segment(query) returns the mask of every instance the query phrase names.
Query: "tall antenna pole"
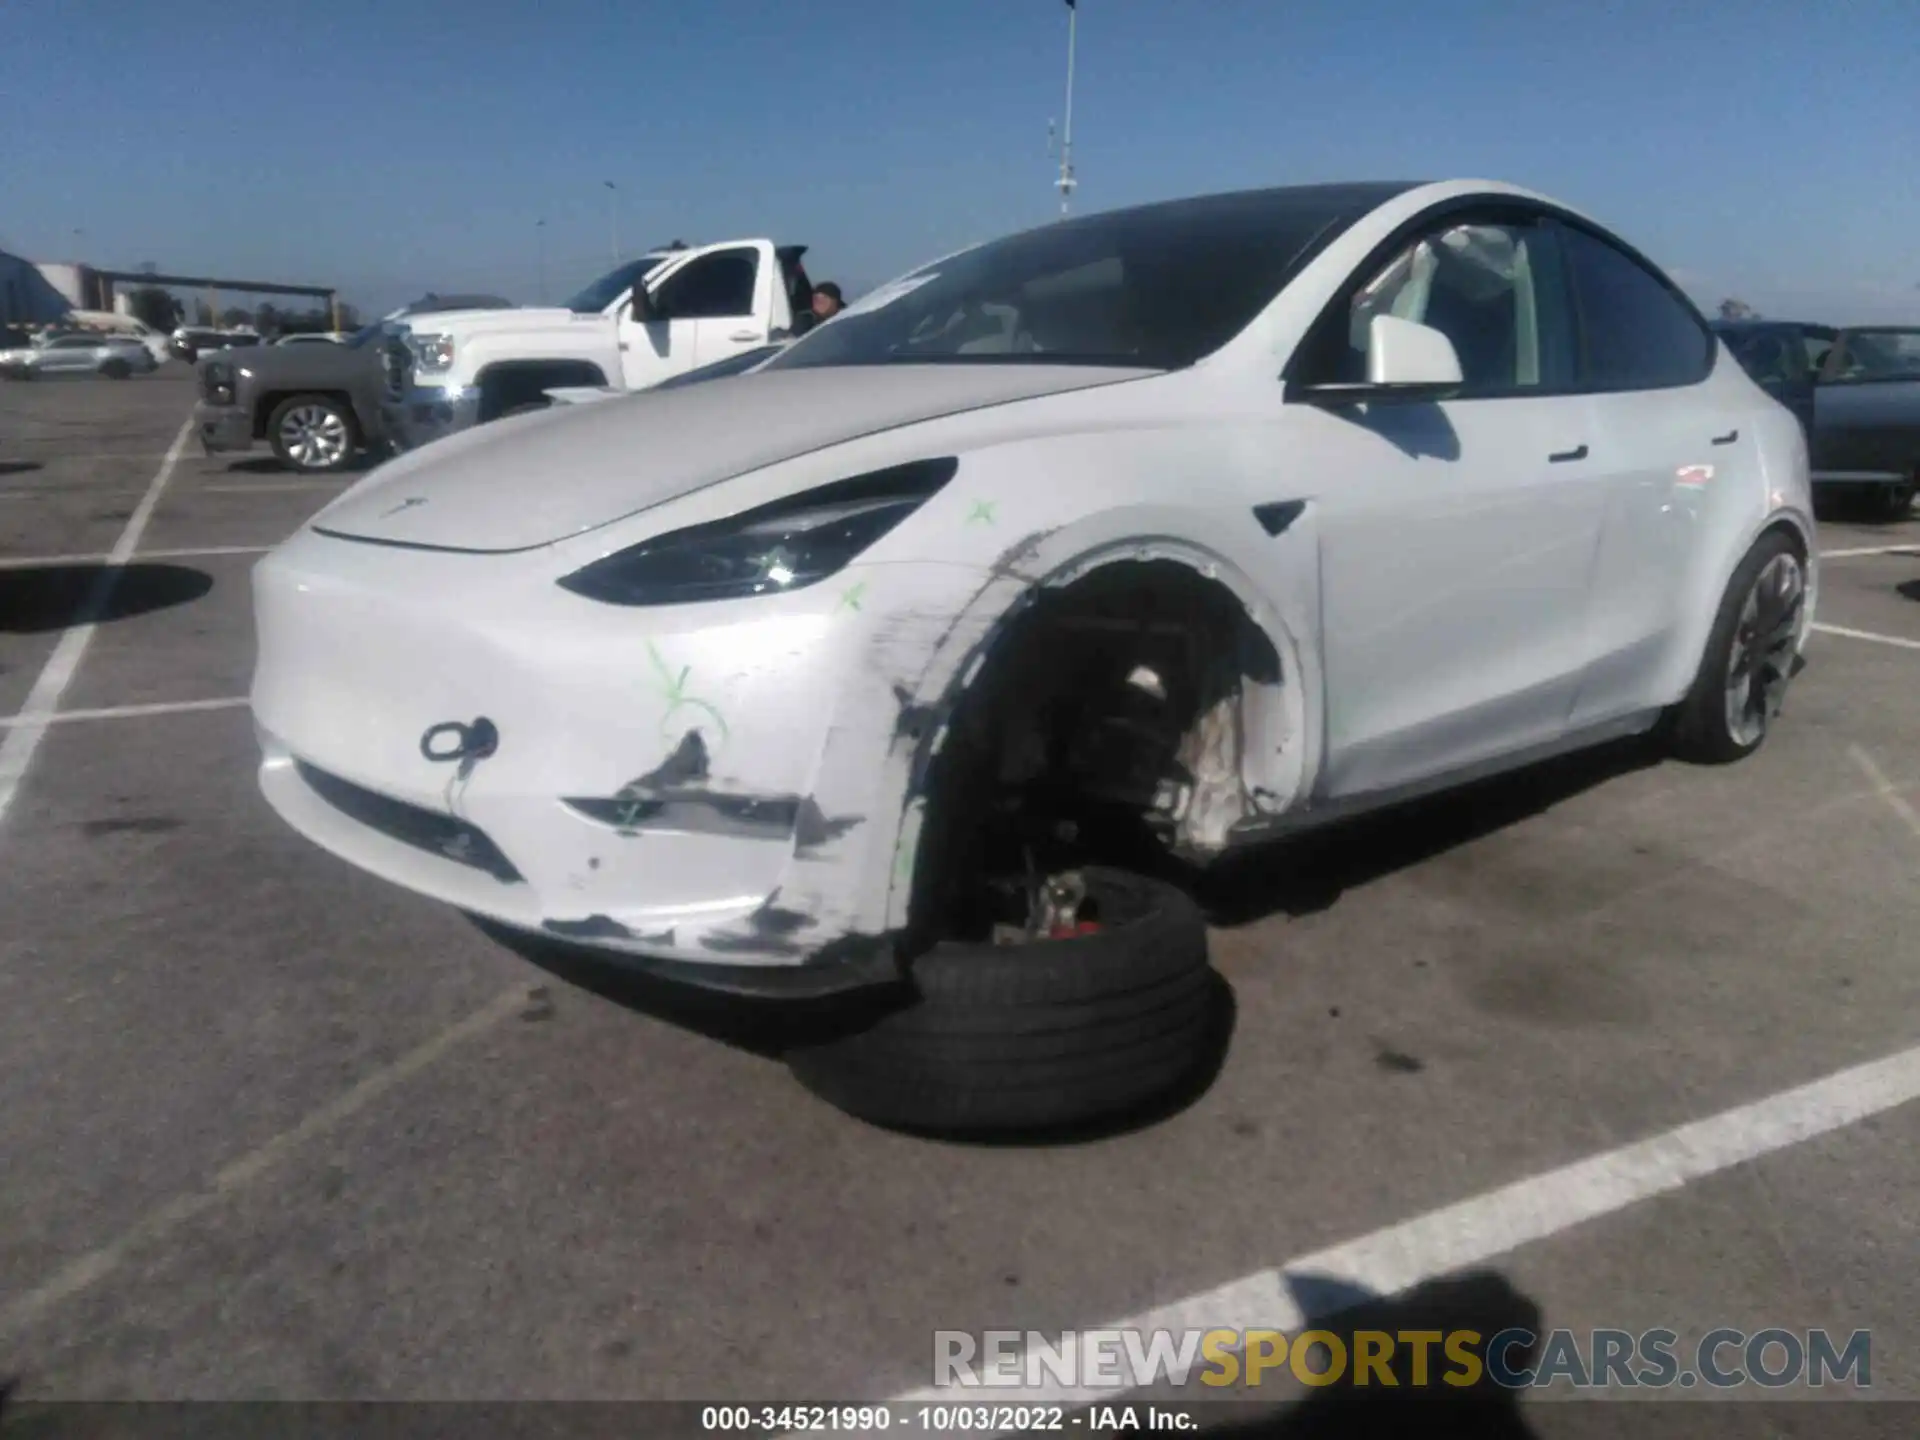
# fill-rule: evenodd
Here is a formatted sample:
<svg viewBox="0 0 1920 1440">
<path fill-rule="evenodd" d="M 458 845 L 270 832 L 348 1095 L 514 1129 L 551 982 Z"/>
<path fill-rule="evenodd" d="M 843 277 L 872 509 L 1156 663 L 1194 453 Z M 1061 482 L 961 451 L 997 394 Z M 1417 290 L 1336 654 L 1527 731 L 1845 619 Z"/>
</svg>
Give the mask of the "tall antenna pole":
<svg viewBox="0 0 1920 1440">
<path fill-rule="evenodd" d="M 1077 25 L 1077 0 L 1067 0 L 1069 15 L 1069 35 L 1065 102 L 1060 171 L 1057 185 L 1061 198 L 1061 215 L 1069 214 L 1071 194 L 1076 185 L 1072 162 L 1072 108 L 1075 48 Z"/>
</svg>

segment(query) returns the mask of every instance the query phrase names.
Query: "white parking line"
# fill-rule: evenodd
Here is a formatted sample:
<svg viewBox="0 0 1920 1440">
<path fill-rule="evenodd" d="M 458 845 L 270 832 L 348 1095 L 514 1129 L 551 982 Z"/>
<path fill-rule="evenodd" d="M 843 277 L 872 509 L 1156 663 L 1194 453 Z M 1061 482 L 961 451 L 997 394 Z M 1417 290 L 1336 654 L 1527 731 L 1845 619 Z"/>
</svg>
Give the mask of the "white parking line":
<svg viewBox="0 0 1920 1440">
<path fill-rule="evenodd" d="M 1308 1254 L 1099 1329 L 1276 1329 L 1293 1332 L 1325 1316 L 1305 1314 L 1293 1296 L 1288 1277 L 1322 1277 L 1386 1296 L 1493 1258 L 1699 1180 L 1920 1099 L 1920 1045 L 1781 1093 L 1539 1175 Z M 1083 1404 L 1112 1397 L 1117 1390 L 1049 1384 L 992 1391 L 993 1402 Z M 956 1390 L 928 1388 L 895 1397 L 894 1405 L 957 1399 Z"/>
<path fill-rule="evenodd" d="M 1916 837 L 1920 839 L 1920 815 L 1885 774 L 1865 749 L 1856 743 L 1849 746 L 1849 754 L 1875 788 L 1875 792 L 1903 821 Z"/>
<path fill-rule="evenodd" d="M 107 563 L 89 589 L 71 626 L 65 631 L 35 681 L 22 708 L 22 715 L 41 717 L 9 728 L 0 740 L 0 824 L 4 820 L 48 725 L 45 716 L 58 709 L 59 701 L 74 676 L 122 572 L 119 567 L 134 553 L 193 430 L 191 415 L 183 423 L 161 465 L 108 556 Z"/>
<path fill-rule="evenodd" d="M 208 547 L 146 550 L 130 556 L 130 564 L 147 561 L 240 555 L 263 554 L 275 547 L 269 546 L 217 546 Z M 36 568 L 47 566 L 106 562 L 110 557 L 109 552 L 97 552 L 42 556 L 8 557 L 0 556 L 0 569 Z"/>
<path fill-rule="evenodd" d="M 1849 548 L 1822 552 L 1818 558 L 1822 561 L 1856 557 L 1895 554 L 1920 556 L 1920 544 L 1909 542 L 1896 545 Z"/>
<path fill-rule="evenodd" d="M 44 1283 L 0 1308 L 0 1334 L 15 1331 L 51 1306 L 92 1286 L 120 1265 L 132 1250 L 206 1211 L 223 1198 L 255 1180 L 270 1167 L 424 1069 L 460 1043 L 495 1027 L 526 1005 L 529 992 L 519 986 L 365 1078 L 291 1127 L 219 1170 L 203 1188 L 168 1202 L 108 1243 L 68 1263 Z"/>
<path fill-rule="evenodd" d="M 1823 623 L 1815 622 L 1810 627 L 1813 631 L 1903 648 L 1920 650 L 1920 641 Z"/>
<path fill-rule="evenodd" d="M 78 721 L 147 717 L 191 712 L 214 711 L 245 707 L 250 703 L 248 697 L 241 696 L 178 702 L 160 702 L 113 707 L 35 713 L 24 711 L 10 717 L 0 717 L 0 729 L 68 723 Z"/>
</svg>

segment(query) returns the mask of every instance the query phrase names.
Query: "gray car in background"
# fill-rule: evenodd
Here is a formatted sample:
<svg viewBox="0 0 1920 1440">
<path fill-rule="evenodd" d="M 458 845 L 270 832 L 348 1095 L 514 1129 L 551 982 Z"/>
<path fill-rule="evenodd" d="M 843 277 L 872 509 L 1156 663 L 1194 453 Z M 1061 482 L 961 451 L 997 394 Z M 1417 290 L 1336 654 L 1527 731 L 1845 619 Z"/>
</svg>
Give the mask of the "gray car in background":
<svg viewBox="0 0 1920 1440">
<path fill-rule="evenodd" d="M 89 334 L 67 334 L 49 336 L 29 346 L 0 351 L 0 373 L 12 379 L 31 379 L 60 374 L 95 374 L 118 380 L 157 369 L 157 363 L 148 347 L 136 337 Z"/>
<path fill-rule="evenodd" d="M 430 296 L 356 332 L 342 342 L 263 346 L 208 355 L 197 363 L 200 396 L 195 415 L 196 430 L 207 454 L 244 452 L 264 442 L 283 465 L 302 473 L 328 473 L 346 468 L 360 453 L 381 451 L 385 443 L 379 408 L 383 379 L 380 342 L 388 323 L 412 315 L 446 309 L 511 308 L 511 302 L 488 296 Z"/>
</svg>

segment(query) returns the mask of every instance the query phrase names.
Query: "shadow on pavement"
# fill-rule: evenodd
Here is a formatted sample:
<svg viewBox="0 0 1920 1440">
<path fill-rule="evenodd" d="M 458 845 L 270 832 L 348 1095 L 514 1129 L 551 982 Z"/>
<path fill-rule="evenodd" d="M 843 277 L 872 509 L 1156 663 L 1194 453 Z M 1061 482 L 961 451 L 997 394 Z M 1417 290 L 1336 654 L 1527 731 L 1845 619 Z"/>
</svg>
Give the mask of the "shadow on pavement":
<svg viewBox="0 0 1920 1440">
<path fill-rule="evenodd" d="M 1903 581 L 1896 587 L 1896 591 L 1904 598 L 1914 601 L 1920 601 L 1920 579 Z"/>
<path fill-rule="evenodd" d="M 1345 1352 L 1339 1380 L 1312 1390 L 1304 1400 L 1254 1419 L 1201 1428 L 1199 1433 L 1252 1440 L 1400 1440 L 1404 1437 L 1444 1440 L 1532 1440 L 1536 1433 L 1520 1416 L 1516 1391 L 1494 1383 L 1485 1372 L 1485 1343 L 1503 1331 L 1526 1330 L 1528 1337 L 1500 1347 L 1504 1363 L 1516 1370 L 1531 1366 L 1542 1323 L 1541 1309 L 1503 1277 L 1488 1270 L 1439 1279 L 1389 1299 L 1373 1296 L 1342 1283 L 1302 1275 L 1287 1280 L 1310 1326 L 1333 1335 Z M 1424 1385 L 1415 1386 L 1415 1347 L 1397 1338 L 1412 1331 L 1455 1337 L 1461 1331 L 1473 1332 L 1479 1341 L 1465 1344 L 1461 1351 L 1474 1357 L 1478 1378 L 1471 1384 L 1445 1384 L 1445 1376 L 1466 1377 L 1466 1372 L 1447 1355 L 1438 1339 L 1428 1346 Z M 1354 1339 L 1359 1332 L 1380 1332 L 1395 1341 L 1384 1366 L 1395 1382 L 1388 1386 L 1374 1370 L 1365 1385 L 1354 1384 Z M 1318 1372 L 1329 1368 L 1330 1350 L 1316 1347 L 1312 1366 Z"/>
<path fill-rule="evenodd" d="M 40 462 L 30 461 L 0 461 L 0 476 L 36 471 L 44 468 Z"/>
<path fill-rule="evenodd" d="M 1650 738 L 1640 737 L 1557 759 L 1430 798 L 1402 805 L 1293 839 L 1278 841 L 1225 861 L 1188 882 L 1214 925 L 1246 925 L 1276 913 L 1303 915 L 1328 909 L 1343 893 L 1534 816 L 1601 784 L 1661 762 L 1662 752 Z"/>
<path fill-rule="evenodd" d="M 91 598 L 98 596 L 98 622 L 129 618 L 197 600 L 212 590 L 214 579 L 204 571 L 170 564 L 142 563 L 113 566 L 102 563 L 0 568 L 0 633 L 26 634 L 60 630 L 74 625 Z"/>
<path fill-rule="evenodd" d="M 302 472 L 285 465 L 271 455 L 253 455 L 231 461 L 225 468 L 226 473 L 269 476 L 283 476 L 292 479 L 326 479 L 334 477 L 364 473 L 375 467 L 384 457 L 364 452 L 355 455 L 346 465 L 335 471 L 325 472 Z"/>
</svg>

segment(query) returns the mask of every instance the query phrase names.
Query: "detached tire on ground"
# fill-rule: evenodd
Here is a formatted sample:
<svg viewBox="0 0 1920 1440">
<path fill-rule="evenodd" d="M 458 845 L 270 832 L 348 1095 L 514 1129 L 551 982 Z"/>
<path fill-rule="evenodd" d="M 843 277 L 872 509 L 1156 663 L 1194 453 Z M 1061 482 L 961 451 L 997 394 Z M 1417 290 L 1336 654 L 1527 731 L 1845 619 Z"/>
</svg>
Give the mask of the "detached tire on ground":
<svg viewBox="0 0 1920 1440">
<path fill-rule="evenodd" d="M 1051 1128 L 1110 1117 L 1139 1107 L 1196 1074 L 1214 1041 L 1216 983 L 1207 962 L 1205 924 L 1191 899 L 1172 885 L 1124 872 L 1090 868 L 1083 872 L 1100 927 L 1091 933 L 1010 945 L 945 942 L 914 960 L 911 973 L 918 999 L 857 1033 L 789 1050 L 785 1058 L 798 1081 L 836 1107 L 877 1124 L 912 1130 L 978 1133 Z"/>
</svg>

